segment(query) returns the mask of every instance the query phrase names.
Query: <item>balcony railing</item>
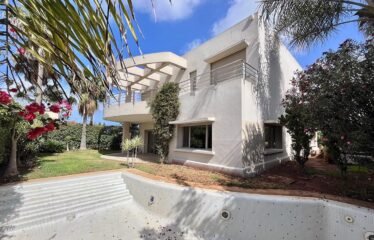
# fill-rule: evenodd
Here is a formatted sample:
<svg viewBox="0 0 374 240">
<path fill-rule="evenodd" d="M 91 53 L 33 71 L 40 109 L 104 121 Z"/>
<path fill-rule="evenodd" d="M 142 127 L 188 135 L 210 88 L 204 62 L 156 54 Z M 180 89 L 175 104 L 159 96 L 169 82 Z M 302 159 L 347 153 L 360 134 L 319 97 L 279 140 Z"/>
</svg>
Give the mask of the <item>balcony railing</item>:
<svg viewBox="0 0 374 240">
<path fill-rule="evenodd" d="M 210 71 L 189 79 L 179 82 L 180 90 L 181 95 L 188 93 L 192 93 L 198 90 L 206 87 L 211 85 L 215 85 L 224 81 L 234 79 L 240 78 L 245 79 L 250 79 L 257 80 L 257 70 L 253 67 L 247 63 L 242 60 L 238 60 Z"/>
<path fill-rule="evenodd" d="M 113 94 L 112 96 L 108 96 L 106 101 L 105 106 L 108 106 L 119 105 L 123 103 L 134 103 L 138 102 L 147 101 L 153 98 L 157 92 L 157 89 L 153 89 L 146 91 L 142 92 L 138 91 L 134 91 L 129 95 L 128 96 L 125 90 L 117 94 Z"/>
<path fill-rule="evenodd" d="M 180 95 L 191 93 L 191 94 L 200 89 L 207 87 L 211 85 L 215 85 L 228 80 L 235 79 L 248 79 L 257 80 L 257 70 L 253 67 L 247 63 L 242 60 L 238 60 L 210 71 L 202 74 L 190 79 L 184 80 L 179 82 L 180 90 Z M 138 102 L 147 101 L 153 98 L 157 92 L 158 89 L 152 89 L 143 92 L 137 91 L 133 91 L 129 96 L 124 89 L 119 93 L 112 96 L 108 96 L 105 106 L 121 105 L 123 103 L 134 103 Z"/>
</svg>

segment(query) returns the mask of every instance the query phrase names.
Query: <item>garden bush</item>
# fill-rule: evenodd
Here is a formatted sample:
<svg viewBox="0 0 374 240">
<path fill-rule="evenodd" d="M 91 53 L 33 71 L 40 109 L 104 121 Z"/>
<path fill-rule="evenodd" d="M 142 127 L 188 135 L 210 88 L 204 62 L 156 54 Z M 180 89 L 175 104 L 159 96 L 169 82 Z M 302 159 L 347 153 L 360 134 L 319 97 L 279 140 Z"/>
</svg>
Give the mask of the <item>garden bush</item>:
<svg viewBox="0 0 374 240">
<path fill-rule="evenodd" d="M 64 152 L 65 148 L 65 144 L 61 142 L 54 140 L 49 140 L 51 139 L 45 141 L 41 141 L 40 145 L 39 146 L 39 152 L 44 153 L 60 153 Z"/>
<path fill-rule="evenodd" d="M 122 137 L 122 126 L 109 126 L 95 125 L 91 126 L 87 125 L 87 148 L 91 149 L 108 150 L 120 150 L 120 148 Z M 79 149 L 81 137 L 82 128 L 82 124 L 73 123 L 69 123 L 66 125 L 60 126 L 60 129 L 50 133 L 46 136 L 48 140 L 54 140 L 59 142 L 63 144 L 65 150 L 68 143 L 69 145 L 69 149 Z"/>
</svg>

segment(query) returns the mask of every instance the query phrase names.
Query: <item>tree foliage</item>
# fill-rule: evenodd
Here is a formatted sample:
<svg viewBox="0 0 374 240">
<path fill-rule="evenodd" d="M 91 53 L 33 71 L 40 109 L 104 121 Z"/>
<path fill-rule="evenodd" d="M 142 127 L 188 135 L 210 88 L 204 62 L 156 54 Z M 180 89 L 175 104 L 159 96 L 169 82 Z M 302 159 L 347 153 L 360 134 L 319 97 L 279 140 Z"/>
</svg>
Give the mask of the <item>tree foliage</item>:
<svg viewBox="0 0 374 240">
<path fill-rule="evenodd" d="M 292 79 L 293 87 L 286 95 L 283 101 L 283 105 L 285 108 L 285 113 L 280 118 L 280 123 L 285 126 L 292 139 L 292 145 L 294 160 L 299 163 L 302 168 L 304 165 L 308 160 L 310 152 L 310 142 L 314 134 L 314 130 L 311 126 L 312 120 L 311 116 L 309 112 L 309 106 L 303 99 L 303 93 L 299 91 L 299 83 L 296 79 Z"/>
<path fill-rule="evenodd" d="M 361 154 L 374 156 L 374 149 L 372 144 L 374 141 L 374 81 L 374 41 L 371 38 L 362 44 L 358 44 L 351 40 L 348 40 L 341 44 L 339 48 L 336 52 L 327 52 L 312 65 L 305 70 L 299 73 L 292 83 L 293 87 L 288 93 L 285 100 L 287 112 L 296 112 L 300 106 L 306 115 L 305 126 L 307 128 L 320 130 L 323 135 L 323 144 L 327 146 L 334 159 L 339 165 L 344 174 L 347 169 L 347 155 Z M 293 105 L 288 103 L 288 98 L 292 98 L 299 99 L 298 104 Z"/>
<path fill-rule="evenodd" d="M 356 22 L 360 24 L 361 29 L 365 31 L 368 35 L 372 34 L 374 29 L 374 5 L 372 0 L 368 0 L 366 4 L 358 0 L 349 1 L 343 0 L 306 0 L 302 1 L 298 0 L 262 0 L 260 4 L 263 19 L 269 23 L 274 24 L 275 29 L 278 34 L 283 34 L 289 37 L 292 45 L 304 47 L 309 45 L 314 42 L 323 41 L 335 31 L 342 24 L 352 22 Z"/>
<path fill-rule="evenodd" d="M 155 122 L 154 128 L 153 132 L 155 136 L 155 146 L 156 150 L 159 155 L 162 163 L 166 159 L 169 153 L 169 144 L 173 136 L 174 126 L 169 124 L 170 121 L 174 121 L 178 117 L 180 104 L 178 95 L 180 89 L 178 83 L 169 82 L 162 85 L 160 90 L 156 95 L 151 104 L 151 110 L 152 116 Z"/>
<path fill-rule="evenodd" d="M 10 59 L 15 56 L 17 52 L 27 53 L 40 63 L 47 69 L 51 69 L 57 74 L 65 79 L 74 92 L 74 81 L 88 82 L 100 80 L 108 91 L 110 82 L 107 78 L 108 75 L 114 84 L 118 83 L 116 60 L 122 61 L 125 56 L 131 56 L 130 41 L 138 45 L 138 39 L 136 31 L 137 25 L 131 0 L 125 1 L 105 0 L 101 1 L 95 0 L 61 0 L 57 1 L 27 0 L 3 1 L 0 4 L 3 17 L 0 22 L 3 39 L 1 48 L 4 52 L 5 59 L 0 60 L 9 65 L 8 70 L 3 72 L 3 81 L 15 83 L 22 91 L 27 92 L 24 88 L 23 79 L 7 72 L 14 70 L 14 65 L 10 63 Z M 55 86 L 63 90 L 60 82 L 52 79 Z M 34 46 L 38 46 L 37 50 Z"/>
</svg>

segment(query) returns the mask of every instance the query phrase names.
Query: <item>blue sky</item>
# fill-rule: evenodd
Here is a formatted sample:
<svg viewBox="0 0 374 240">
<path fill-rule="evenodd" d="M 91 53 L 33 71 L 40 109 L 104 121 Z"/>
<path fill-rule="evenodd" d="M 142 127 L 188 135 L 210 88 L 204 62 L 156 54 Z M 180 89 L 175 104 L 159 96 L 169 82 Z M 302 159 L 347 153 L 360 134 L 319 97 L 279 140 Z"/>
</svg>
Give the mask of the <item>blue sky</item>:
<svg viewBox="0 0 374 240">
<path fill-rule="evenodd" d="M 135 0 L 134 3 L 137 19 L 144 36 L 144 38 L 140 37 L 140 46 L 143 53 L 148 53 L 164 51 L 170 51 L 181 54 L 211 38 L 255 12 L 257 8 L 256 4 L 257 0 L 173 0 L 173 5 L 169 5 L 169 0 L 154 0 L 155 6 L 155 10 L 151 7 L 150 0 Z M 352 24 L 342 25 L 339 30 L 331 35 L 329 39 L 321 44 L 316 44 L 305 50 L 290 49 L 303 68 L 312 63 L 321 56 L 323 52 L 336 49 L 345 39 L 351 38 L 361 42 L 364 36 L 358 31 L 357 24 L 353 23 Z M 95 122 L 105 122 L 106 125 L 112 125 L 113 122 L 103 121 L 102 105 L 94 117 Z M 75 110 L 70 120 L 81 122 L 81 118 Z M 133 46 L 132 49 L 134 55 L 138 55 L 137 47 Z"/>
</svg>

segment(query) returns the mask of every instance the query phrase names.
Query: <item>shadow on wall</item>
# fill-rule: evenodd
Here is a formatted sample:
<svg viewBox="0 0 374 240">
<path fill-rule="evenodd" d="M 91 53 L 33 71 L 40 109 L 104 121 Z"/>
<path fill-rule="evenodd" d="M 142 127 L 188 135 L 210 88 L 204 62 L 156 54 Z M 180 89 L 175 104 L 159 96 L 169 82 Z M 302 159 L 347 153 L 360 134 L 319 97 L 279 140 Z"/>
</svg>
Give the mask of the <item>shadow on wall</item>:
<svg viewBox="0 0 374 240">
<path fill-rule="evenodd" d="M 260 54 L 259 61 L 259 65 L 258 80 L 256 85 L 255 83 L 253 91 L 256 93 L 257 103 L 261 109 L 262 119 L 267 120 L 276 120 L 281 112 L 282 91 L 281 84 L 283 80 L 282 71 L 280 63 L 280 54 L 279 50 L 280 46 L 279 38 L 274 37 L 269 31 L 265 30 L 265 35 L 264 39 L 260 39 L 259 50 Z M 263 28 L 267 29 L 267 26 L 263 26 Z"/>
<path fill-rule="evenodd" d="M 258 124 L 247 124 L 243 131 L 244 135 L 243 146 L 242 145 L 243 152 L 242 161 L 245 169 L 245 173 L 244 171 L 245 176 L 249 176 L 253 175 L 260 170 L 260 171 L 265 168 L 264 155 L 264 138 L 262 130 Z"/>
<path fill-rule="evenodd" d="M 0 187 L 0 239 L 9 239 L 13 237 L 13 236 L 9 231 L 14 229 L 16 227 L 8 223 L 13 219 L 15 219 L 18 215 L 17 209 L 18 209 L 23 205 L 21 200 L 22 198 L 22 194 L 16 191 L 14 186 L 3 186 L 5 187 Z"/>
<path fill-rule="evenodd" d="M 232 211 L 236 208 L 232 201 L 232 197 L 228 197 L 223 200 L 225 202 L 217 202 L 213 204 L 214 200 L 202 192 L 198 192 L 190 187 L 189 189 L 183 190 L 179 198 L 180 200 L 172 206 L 167 215 L 169 219 L 173 219 L 173 221 L 165 225 L 160 225 L 155 228 L 143 228 L 139 233 L 141 239 L 153 240 L 168 239 L 178 240 L 201 239 L 229 239 L 231 236 L 224 236 L 227 234 L 225 229 L 233 227 L 231 223 L 231 218 L 230 214 L 226 220 L 221 217 L 222 207 L 223 205 L 225 210 Z"/>
</svg>

